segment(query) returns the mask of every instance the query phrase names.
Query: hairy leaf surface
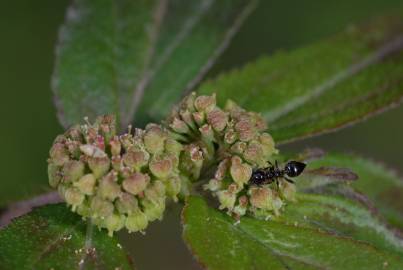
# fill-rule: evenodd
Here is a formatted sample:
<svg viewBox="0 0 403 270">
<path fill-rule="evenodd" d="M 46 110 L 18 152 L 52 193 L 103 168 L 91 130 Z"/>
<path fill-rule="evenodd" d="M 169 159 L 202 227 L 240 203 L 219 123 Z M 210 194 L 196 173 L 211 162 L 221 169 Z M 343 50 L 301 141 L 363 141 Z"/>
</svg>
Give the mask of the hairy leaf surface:
<svg viewBox="0 0 403 270">
<path fill-rule="evenodd" d="M 232 99 L 248 109 L 261 112 L 269 124 L 269 128 L 275 140 L 280 143 L 286 142 L 336 129 L 363 119 L 375 113 L 379 112 L 400 102 L 403 96 L 403 12 L 376 19 L 365 25 L 347 27 L 345 31 L 333 37 L 307 47 L 288 52 L 280 52 L 272 56 L 260 58 L 241 69 L 224 74 L 212 81 L 201 84 L 200 93 L 208 93 L 217 92 L 219 101 L 223 102 L 227 99 Z"/>
<path fill-rule="evenodd" d="M 17 218 L 11 224 L 0 231 L 0 268 L 5 270 L 24 269 L 64 269 L 68 270 L 75 269 L 133 269 L 131 260 L 121 248 L 119 244 L 115 238 L 109 237 L 105 231 L 93 230 L 92 235 L 86 236 L 86 224 L 79 216 L 73 213 L 63 204 L 50 205 L 36 209 L 27 215 Z"/>
<path fill-rule="evenodd" d="M 396 256 L 376 248 L 368 244 L 315 229 L 277 221 L 265 221 L 246 217 L 238 224 L 223 212 L 209 207 L 205 201 L 199 197 L 191 197 L 188 201 L 183 214 L 184 231 L 183 235 L 190 248 L 200 263 L 210 269 L 321 269 L 381 269 L 386 266 L 390 269 L 400 269 L 403 265 L 403 261 Z"/>
</svg>

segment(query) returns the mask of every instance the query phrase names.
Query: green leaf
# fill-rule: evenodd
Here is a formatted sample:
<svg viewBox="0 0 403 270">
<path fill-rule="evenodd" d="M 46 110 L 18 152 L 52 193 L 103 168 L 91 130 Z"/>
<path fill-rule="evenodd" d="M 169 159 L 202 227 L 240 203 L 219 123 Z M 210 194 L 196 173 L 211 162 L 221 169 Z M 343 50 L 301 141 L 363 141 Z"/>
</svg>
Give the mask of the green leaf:
<svg viewBox="0 0 403 270">
<path fill-rule="evenodd" d="M 269 123 L 269 129 L 275 140 L 280 143 L 294 140 L 333 130 L 361 120 L 396 104 L 403 99 L 403 15 L 401 10 L 400 13 L 373 20 L 371 23 L 361 26 L 350 26 L 343 32 L 333 37 L 307 47 L 288 52 L 281 52 L 269 57 L 263 57 L 239 70 L 235 70 L 220 76 L 216 79 L 201 85 L 199 92 L 204 94 L 217 92 L 218 100 L 223 103 L 228 99 L 232 99 L 248 109 L 260 112 Z"/>
<path fill-rule="evenodd" d="M 274 220 L 290 224 L 298 224 L 298 226 L 320 229 L 339 236 L 353 237 L 353 239 L 367 242 L 380 249 L 389 251 L 401 256 L 403 255 L 403 240 L 393 231 L 388 228 L 371 210 L 360 204 L 339 196 L 308 194 L 299 193 L 297 197 L 297 202 L 287 205 L 283 214 Z"/>
<path fill-rule="evenodd" d="M 330 153 L 319 159 L 309 162 L 308 167 L 310 169 L 332 165 L 332 166 L 348 168 L 352 170 L 359 176 L 358 180 L 351 183 L 351 186 L 363 193 L 374 203 L 376 207 L 389 223 L 403 230 L 403 180 L 396 175 L 396 173 L 386 168 L 382 165 L 373 161 L 353 155 Z"/>
<path fill-rule="evenodd" d="M 185 90 L 193 87 L 204 75 L 217 57 L 225 48 L 231 38 L 255 5 L 257 1 L 231 0 L 220 1 L 208 0 L 189 1 L 181 0 L 169 1 L 161 0 L 157 1 L 102 0 L 98 1 L 74 1 L 67 13 L 66 21 L 60 32 L 57 50 L 57 61 L 53 78 L 53 88 L 61 122 L 66 125 L 80 121 L 85 116 L 92 118 L 99 114 L 116 113 L 123 127 L 135 118 L 137 122 L 145 122 L 151 117 L 160 118 L 178 100 Z"/>
<path fill-rule="evenodd" d="M 234 220 L 222 212 L 209 207 L 204 200 L 198 197 L 190 197 L 183 214 L 184 229 L 183 234 L 184 238 L 200 263 L 210 269 L 381 269 L 385 267 L 389 269 L 402 269 L 403 261 L 398 257 L 375 248 L 368 244 L 315 229 L 292 225 L 277 221 L 265 221 L 246 217 L 241 219 L 240 224 L 234 224 Z"/>
<path fill-rule="evenodd" d="M 59 204 L 38 208 L 26 215 L 18 218 L 11 224 L 0 231 L 0 268 L 5 270 L 22 269 L 126 269 L 133 269 L 132 263 L 130 259 L 120 246 L 116 239 L 108 236 L 106 232 L 102 231 L 94 230 L 91 237 L 86 237 L 86 223 L 77 215 L 68 210 L 64 204 Z"/>
</svg>

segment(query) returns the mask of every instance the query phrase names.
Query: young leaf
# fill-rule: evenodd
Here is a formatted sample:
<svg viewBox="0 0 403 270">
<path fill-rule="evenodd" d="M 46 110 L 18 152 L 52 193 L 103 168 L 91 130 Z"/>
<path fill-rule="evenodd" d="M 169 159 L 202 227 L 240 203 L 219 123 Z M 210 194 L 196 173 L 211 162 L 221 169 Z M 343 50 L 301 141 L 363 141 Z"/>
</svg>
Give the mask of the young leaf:
<svg viewBox="0 0 403 270">
<path fill-rule="evenodd" d="M 227 99 L 233 99 L 241 105 L 249 109 L 261 112 L 269 124 L 270 131 L 276 141 L 282 143 L 336 129 L 358 121 L 394 105 L 403 100 L 403 10 L 399 14 L 391 15 L 374 20 L 369 24 L 361 26 L 349 26 L 345 31 L 334 37 L 317 43 L 307 47 L 286 53 L 281 52 L 269 57 L 263 57 L 239 70 L 236 70 L 220 76 L 215 80 L 203 84 L 200 88 L 200 93 L 206 93 L 217 92 L 219 101 L 223 102 Z"/>
<path fill-rule="evenodd" d="M 183 214 L 184 231 L 183 235 L 186 241 L 200 263 L 210 269 L 347 269 L 381 269 L 386 266 L 390 269 L 399 269 L 403 267 L 403 261 L 392 254 L 379 250 L 368 244 L 314 229 L 292 225 L 288 225 L 282 222 L 258 220 L 246 217 L 241 219 L 240 224 L 234 224 L 234 220 L 221 211 L 208 207 L 205 201 L 198 197 L 190 197 Z"/>
<path fill-rule="evenodd" d="M 77 215 L 68 210 L 64 204 L 50 205 L 36 209 L 30 213 L 14 220 L 14 222 L 0 231 L 0 268 L 5 270 L 20 269 L 64 269 L 68 270 L 75 269 L 134 269 L 131 260 L 121 248 L 116 239 L 108 236 L 104 231 L 93 230 L 91 239 L 86 236 L 86 223 Z"/>
<path fill-rule="evenodd" d="M 374 203 L 376 207 L 387 220 L 391 224 L 403 230 L 403 180 L 397 176 L 394 172 L 389 170 L 382 165 L 373 161 L 355 156 L 343 154 L 328 154 L 320 159 L 314 160 L 309 163 L 307 167 L 311 169 L 330 165 L 340 167 L 349 168 L 359 176 L 359 180 L 351 182 L 351 186 L 363 193 Z"/>
<path fill-rule="evenodd" d="M 243 0 L 229 1 L 198 0 L 194 1 L 174 0 L 176 1 L 156 0 L 152 1 L 103 0 L 99 1 L 74 1 L 67 13 L 65 24 L 60 31 L 56 65 L 53 80 L 53 88 L 61 122 L 65 125 L 78 122 L 85 116 L 93 117 L 100 114 L 111 113 L 117 114 L 123 126 L 131 122 L 136 114 L 136 121 L 143 121 L 150 116 L 161 117 L 179 98 L 185 89 L 193 87 L 203 76 L 226 46 L 230 39 L 256 4 L 256 1 L 247 1 Z"/>
</svg>

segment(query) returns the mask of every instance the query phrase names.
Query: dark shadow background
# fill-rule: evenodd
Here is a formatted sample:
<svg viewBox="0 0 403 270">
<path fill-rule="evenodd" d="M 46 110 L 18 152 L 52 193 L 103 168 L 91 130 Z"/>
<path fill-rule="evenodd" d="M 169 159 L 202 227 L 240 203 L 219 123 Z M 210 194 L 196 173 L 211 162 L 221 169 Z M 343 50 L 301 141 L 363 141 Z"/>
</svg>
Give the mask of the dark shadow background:
<svg viewBox="0 0 403 270">
<path fill-rule="evenodd" d="M 36 1 L 23 0 L 2 2 L 0 10 L 0 31 L 1 35 L 0 50 L 0 146 L 2 151 L 0 155 L 0 188 L 2 196 L 0 204 L 13 197 L 15 189 L 26 198 L 47 189 L 46 161 L 48 150 L 54 137 L 63 131 L 55 116 L 50 87 L 50 80 L 54 59 L 54 45 L 56 41 L 58 28 L 63 21 L 68 0 L 44 0 Z M 305 45 L 337 32 L 353 22 L 365 20 L 375 15 L 403 6 L 403 0 L 355 0 L 323 1 L 319 0 L 281 1 L 262 1 L 260 6 L 241 29 L 232 44 L 218 62 L 216 67 L 210 72 L 209 76 L 245 63 L 263 54 L 270 54 L 279 49 L 288 50 Z M 297 151 L 311 145 L 341 152 L 353 152 L 382 161 L 399 172 L 403 173 L 403 107 L 399 107 L 355 126 L 338 132 L 294 143 L 281 148 L 281 150 Z M 129 248 L 138 269 L 183 269 L 198 268 L 180 238 L 181 230 L 179 223 L 180 207 L 171 205 L 163 222 L 153 224 L 147 231 L 147 236 L 120 234 L 123 244 Z"/>
</svg>

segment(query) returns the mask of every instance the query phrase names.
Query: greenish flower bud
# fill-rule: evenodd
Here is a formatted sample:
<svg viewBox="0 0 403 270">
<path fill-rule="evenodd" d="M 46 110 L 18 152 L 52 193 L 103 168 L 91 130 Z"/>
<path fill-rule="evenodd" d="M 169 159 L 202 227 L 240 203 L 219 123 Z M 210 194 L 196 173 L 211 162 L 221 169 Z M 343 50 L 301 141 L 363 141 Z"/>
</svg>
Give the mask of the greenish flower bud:
<svg viewBox="0 0 403 270">
<path fill-rule="evenodd" d="M 203 186 L 204 190 L 209 190 L 213 192 L 220 190 L 222 187 L 222 180 L 219 180 L 214 178 L 212 179 L 208 182 L 208 183 Z"/>
<path fill-rule="evenodd" d="M 104 157 L 89 157 L 88 160 L 88 165 L 95 177 L 95 178 L 99 178 L 106 174 L 109 170 L 110 166 L 110 161 L 108 157 L 106 156 Z"/>
<path fill-rule="evenodd" d="M 175 117 L 170 125 L 171 129 L 178 133 L 180 133 L 185 134 L 190 132 L 188 125 L 183 121 Z"/>
<path fill-rule="evenodd" d="M 224 142 L 228 144 L 233 144 L 237 139 L 237 133 L 233 130 L 231 129 L 227 131 L 224 135 Z"/>
<path fill-rule="evenodd" d="M 177 196 L 181 190 L 181 180 L 179 176 L 175 176 L 170 178 L 166 181 L 165 182 L 166 192 L 167 196 L 171 197 L 176 203 L 178 200 Z"/>
<path fill-rule="evenodd" d="M 85 199 L 82 204 L 78 205 L 76 209 L 76 213 L 82 216 L 83 217 L 91 217 L 92 213 L 89 203 L 87 199 Z"/>
<path fill-rule="evenodd" d="M 138 202 L 135 196 L 132 195 L 128 193 L 123 192 L 120 197 L 116 200 L 115 205 L 120 214 L 126 214 L 130 215 L 136 211 L 137 209 L 138 211 Z"/>
<path fill-rule="evenodd" d="M 197 111 L 203 111 L 208 112 L 215 108 L 216 104 L 216 95 L 214 94 L 211 96 L 198 96 L 195 100 L 194 105 Z"/>
<path fill-rule="evenodd" d="M 247 147 L 247 144 L 244 142 L 236 142 L 235 144 L 231 146 L 231 152 L 235 154 L 240 154 L 241 156 Z"/>
<path fill-rule="evenodd" d="M 111 163 L 113 170 L 120 172 L 122 169 L 123 171 L 123 161 L 121 157 L 122 156 L 113 156 L 111 159 Z"/>
<path fill-rule="evenodd" d="M 86 195 L 93 195 L 96 182 L 96 179 L 94 175 L 92 174 L 87 174 L 83 176 L 77 181 L 72 184 L 79 189 L 81 193 L 85 194 Z"/>
<path fill-rule="evenodd" d="M 227 113 L 226 113 L 220 109 L 217 108 L 212 110 L 207 113 L 207 121 L 212 127 L 215 131 L 220 132 L 224 130 L 227 125 L 228 121 L 228 117 Z"/>
<path fill-rule="evenodd" d="M 248 209 L 248 199 L 246 195 L 239 197 L 238 202 L 238 203 L 234 208 L 233 210 L 234 214 L 238 217 L 244 216 L 246 213 Z"/>
<path fill-rule="evenodd" d="M 167 155 L 156 155 L 154 156 L 153 156 L 149 164 L 149 168 L 152 174 L 157 177 L 157 178 L 164 179 L 170 176 L 173 172 L 173 163 L 171 158 Z"/>
<path fill-rule="evenodd" d="M 111 172 L 104 176 L 100 181 L 98 188 L 98 195 L 105 199 L 112 201 L 116 198 L 120 196 L 121 192 L 120 186 L 117 182 L 117 173 L 113 171 L 111 171 Z"/>
<path fill-rule="evenodd" d="M 124 180 L 122 184 L 123 188 L 123 189 L 132 194 L 135 195 L 139 194 L 145 190 L 147 186 L 150 181 L 150 178 L 148 174 L 138 173 L 140 172 L 136 172 Z"/>
<path fill-rule="evenodd" d="M 143 199 L 141 202 L 143 206 L 143 210 L 145 215 L 150 222 L 151 222 L 158 219 L 158 220 L 162 220 L 164 209 L 165 211 L 165 200 L 154 201 L 147 199 Z"/>
<path fill-rule="evenodd" d="M 109 145 L 110 143 L 110 148 L 112 156 L 116 156 L 120 155 L 122 146 L 121 147 L 121 143 L 118 137 L 116 136 L 115 136 L 110 140 Z"/>
<path fill-rule="evenodd" d="M 78 141 L 76 141 L 68 140 L 65 144 L 67 148 L 70 155 L 75 159 L 79 159 L 81 154 L 80 146 L 80 142 Z"/>
<path fill-rule="evenodd" d="M 80 125 L 73 125 L 66 131 L 65 136 L 74 141 L 83 141 L 84 138 L 83 138 L 81 130 Z"/>
<path fill-rule="evenodd" d="M 84 173 L 85 167 L 83 162 L 74 160 L 69 160 L 63 167 L 63 181 L 66 182 L 74 182 L 76 181 L 84 175 Z"/>
<path fill-rule="evenodd" d="M 192 92 L 192 93 L 183 98 L 183 99 L 180 104 L 180 108 L 183 109 L 188 110 L 192 112 L 196 110 L 195 109 L 194 105 L 196 97 L 196 93 L 194 92 Z"/>
<path fill-rule="evenodd" d="M 181 118 L 192 130 L 196 130 L 196 125 L 195 125 L 193 117 L 191 112 L 187 110 L 181 110 L 179 113 L 179 114 Z"/>
<path fill-rule="evenodd" d="M 199 130 L 203 139 L 209 142 L 213 141 L 215 140 L 214 135 L 214 133 L 211 126 L 207 124 L 206 124 L 199 128 Z"/>
<path fill-rule="evenodd" d="M 129 151 L 123 155 L 123 163 L 127 166 L 134 169 L 136 171 L 140 171 L 142 167 L 144 167 L 148 162 L 150 156 L 147 152 L 143 150 L 139 150 L 129 149 Z"/>
<path fill-rule="evenodd" d="M 251 166 L 247 165 L 246 163 L 242 163 L 242 159 L 237 156 L 233 156 L 231 160 L 231 164 L 230 173 L 233 179 L 238 185 L 239 187 L 243 187 L 244 184 L 248 182 L 251 177 L 252 173 L 252 169 Z"/>
<path fill-rule="evenodd" d="M 274 210 L 276 209 L 275 204 L 276 203 L 278 207 L 278 203 L 276 196 L 277 197 L 274 191 L 268 187 L 253 187 L 248 190 L 251 205 L 254 207 L 265 210 Z"/>
<path fill-rule="evenodd" d="M 175 140 L 171 138 L 168 138 L 165 143 L 165 152 L 172 154 L 178 157 L 183 149 L 183 148 L 182 144 Z"/>
<path fill-rule="evenodd" d="M 158 203 L 162 200 L 165 200 L 165 195 L 166 191 L 165 186 L 161 181 L 155 181 L 145 189 L 145 198 L 146 198 L 156 203 Z"/>
<path fill-rule="evenodd" d="M 147 217 L 140 209 L 136 209 L 133 213 L 126 218 L 125 225 L 129 233 L 134 232 L 142 231 L 145 230 L 148 225 L 148 221 Z"/>
<path fill-rule="evenodd" d="M 149 153 L 154 154 L 162 152 L 164 149 L 164 143 L 167 136 L 160 126 L 153 124 L 149 124 L 146 128 L 146 132 L 143 139 L 144 139 L 144 144 L 146 148 Z"/>
<path fill-rule="evenodd" d="M 198 126 L 202 126 L 205 123 L 206 117 L 204 112 L 193 112 L 192 115 L 194 120 Z"/>
<path fill-rule="evenodd" d="M 228 211 L 232 211 L 232 208 L 233 210 L 236 199 L 236 194 L 233 193 L 227 190 L 223 190 L 217 192 L 218 199 L 220 203 L 219 210 L 228 209 Z"/>
<path fill-rule="evenodd" d="M 62 179 L 62 172 L 60 171 L 60 167 L 52 163 L 51 162 L 48 166 L 48 175 L 49 183 L 51 187 L 56 188 L 59 184 Z"/>
<path fill-rule="evenodd" d="M 58 166 L 62 166 L 69 161 L 69 154 L 67 150 L 64 145 L 65 144 L 57 143 L 52 146 L 52 147 L 49 154 L 50 154 L 50 161 L 56 165 Z"/>
<path fill-rule="evenodd" d="M 109 216 L 113 213 L 114 209 L 114 205 L 110 202 L 107 200 L 100 198 L 102 197 L 96 196 L 94 197 L 92 197 L 90 205 L 91 210 L 92 214 L 92 217 L 97 218 L 105 218 Z"/>
<path fill-rule="evenodd" d="M 259 137 L 259 139 L 258 139 L 260 143 L 265 157 L 269 157 L 274 154 L 277 154 L 278 152 L 279 151 L 275 148 L 275 144 L 273 139 L 271 135 L 267 133 L 262 133 Z"/>
<path fill-rule="evenodd" d="M 109 237 L 110 236 L 113 236 L 113 232 L 116 231 L 117 231 L 123 228 L 125 224 L 125 216 L 120 215 L 116 214 L 112 214 L 110 215 L 104 219 L 104 223 L 103 226 L 107 228 Z"/>
<path fill-rule="evenodd" d="M 72 209 L 74 212 L 76 208 L 81 204 L 82 204 L 85 198 L 84 194 L 81 193 L 77 188 L 71 187 L 72 188 L 67 188 L 64 193 L 64 197 L 67 203 L 71 205 L 72 205 Z"/>
<path fill-rule="evenodd" d="M 286 181 L 282 180 L 279 184 L 279 188 L 281 197 L 289 201 L 295 201 L 296 187 L 297 186 Z"/>
</svg>

